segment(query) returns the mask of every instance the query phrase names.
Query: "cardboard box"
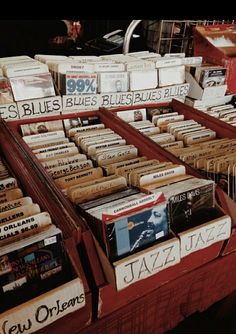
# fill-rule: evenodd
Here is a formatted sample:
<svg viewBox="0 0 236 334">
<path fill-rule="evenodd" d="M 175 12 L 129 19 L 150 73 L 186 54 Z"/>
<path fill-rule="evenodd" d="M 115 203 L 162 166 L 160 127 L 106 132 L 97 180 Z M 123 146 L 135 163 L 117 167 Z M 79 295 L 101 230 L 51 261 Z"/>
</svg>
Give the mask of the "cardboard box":
<svg viewBox="0 0 236 334">
<path fill-rule="evenodd" d="M 186 97 L 185 100 L 185 104 L 197 109 L 201 108 L 205 108 L 222 105 L 230 102 L 232 99 L 234 95 L 224 95 L 226 96 L 212 98 L 210 97 L 206 99 L 202 100 L 197 100 L 190 97 Z"/>
<path fill-rule="evenodd" d="M 199 100 L 203 100 L 211 98 L 223 97 L 225 94 L 227 89 L 227 85 L 224 85 L 212 87 L 206 87 L 203 89 L 191 74 L 187 71 L 185 71 L 185 77 L 186 81 L 190 84 L 190 88 L 188 94 L 189 97 Z"/>
</svg>

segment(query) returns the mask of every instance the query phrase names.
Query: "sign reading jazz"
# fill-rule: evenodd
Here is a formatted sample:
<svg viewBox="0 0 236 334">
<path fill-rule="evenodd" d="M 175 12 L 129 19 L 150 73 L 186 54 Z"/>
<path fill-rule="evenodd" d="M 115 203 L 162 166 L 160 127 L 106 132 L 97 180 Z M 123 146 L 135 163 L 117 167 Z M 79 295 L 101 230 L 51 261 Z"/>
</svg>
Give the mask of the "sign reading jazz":
<svg viewBox="0 0 236 334">
<path fill-rule="evenodd" d="M 63 286 L 55 289 L 42 296 L 42 298 L 36 298 L 22 305 L 22 307 L 16 307 L 0 315 L 0 334 L 30 334 L 48 325 L 58 319 L 85 306 L 85 296 L 83 286 L 79 278 L 77 278 L 72 281 L 63 285 Z"/>
<path fill-rule="evenodd" d="M 62 110 L 62 101 L 60 96 L 56 96 L 54 97 L 43 98 L 37 99 L 25 100 L 17 103 L 18 108 L 19 112 L 19 118 L 22 119 L 29 119 L 42 116 L 44 117 L 56 115 L 59 115 Z"/>
<path fill-rule="evenodd" d="M 219 241 L 225 240 L 229 238 L 231 233 L 231 218 L 226 215 L 212 221 L 186 231 L 179 234 L 181 243 L 181 257 L 187 256 L 191 253 L 201 249 L 203 249 Z"/>
<path fill-rule="evenodd" d="M 172 239 L 155 245 L 137 253 L 126 258 L 113 263 L 115 268 L 116 284 L 117 290 L 121 290 L 138 281 L 144 279 L 180 262 L 180 246 L 179 241 L 176 237 Z"/>
</svg>

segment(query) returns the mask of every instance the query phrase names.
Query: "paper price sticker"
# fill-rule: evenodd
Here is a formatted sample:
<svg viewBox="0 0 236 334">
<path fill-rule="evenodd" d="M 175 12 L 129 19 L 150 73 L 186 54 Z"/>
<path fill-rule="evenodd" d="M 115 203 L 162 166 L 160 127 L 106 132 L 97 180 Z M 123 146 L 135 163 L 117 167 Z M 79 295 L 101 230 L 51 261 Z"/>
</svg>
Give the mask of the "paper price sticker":
<svg viewBox="0 0 236 334">
<path fill-rule="evenodd" d="M 70 95 L 83 94 L 91 94 L 96 93 L 97 81 L 97 75 L 83 75 L 79 74 L 69 75 L 67 73 L 66 78 L 66 94 Z"/>
</svg>

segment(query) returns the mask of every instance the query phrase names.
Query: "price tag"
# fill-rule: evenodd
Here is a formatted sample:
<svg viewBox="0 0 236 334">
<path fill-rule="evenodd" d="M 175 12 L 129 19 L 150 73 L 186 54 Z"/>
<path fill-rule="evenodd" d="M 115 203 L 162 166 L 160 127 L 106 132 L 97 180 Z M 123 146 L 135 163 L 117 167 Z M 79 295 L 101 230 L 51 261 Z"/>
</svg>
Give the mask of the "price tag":
<svg viewBox="0 0 236 334">
<path fill-rule="evenodd" d="M 97 76 L 96 74 L 72 73 L 67 73 L 66 76 L 66 93 L 67 95 L 86 94 L 94 94 L 96 93 L 97 83 Z"/>
</svg>

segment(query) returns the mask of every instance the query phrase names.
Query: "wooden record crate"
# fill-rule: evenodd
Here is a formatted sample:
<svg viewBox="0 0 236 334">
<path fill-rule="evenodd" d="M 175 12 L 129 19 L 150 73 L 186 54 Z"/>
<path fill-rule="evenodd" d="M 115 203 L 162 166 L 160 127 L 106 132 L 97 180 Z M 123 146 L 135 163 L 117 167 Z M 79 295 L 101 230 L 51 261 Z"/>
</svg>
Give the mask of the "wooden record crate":
<svg viewBox="0 0 236 334">
<path fill-rule="evenodd" d="M 215 303 L 223 299 L 223 302 L 217 304 L 218 316 L 218 320 L 222 317 L 227 317 L 227 308 L 222 308 L 225 299 L 227 307 L 227 296 L 233 293 L 236 288 L 236 272 L 234 264 L 236 260 L 236 251 L 230 254 L 216 259 L 191 271 L 187 271 L 182 275 L 160 286 L 157 283 L 157 288 L 152 291 L 141 296 L 135 300 L 130 299 L 128 295 L 123 296 L 127 303 L 117 310 L 112 312 L 107 316 L 93 322 L 89 327 L 78 332 L 77 334 L 112 334 L 149 333 L 162 334 L 174 328 L 179 322 L 183 321 L 192 314 L 201 312 L 205 310 Z M 117 297 L 110 292 L 110 300 Z M 102 300 L 104 301 L 104 295 L 101 295 Z M 199 252 L 199 256 L 205 256 Z M 190 318 L 187 322 L 191 321 Z"/>
<path fill-rule="evenodd" d="M 105 277 L 93 240 L 91 233 L 86 227 L 86 225 L 81 218 L 78 217 L 82 232 L 82 238 L 90 263 L 91 269 L 96 286 L 95 290 L 97 294 L 97 317 L 102 318 L 129 303 L 134 301 L 168 282 L 173 281 L 177 278 L 214 259 L 219 256 L 223 243 L 222 240 L 208 247 L 183 258 L 180 263 L 168 268 L 145 279 L 134 283 L 127 288 L 118 292 L 113 285 L 109 283 Z M 178 159 L 149 140 L 139 135 L 136 131 L 116 117 L 114 114 L 106 110 L 99 110 L 101 111 L 83 112 L 54 117 L 48 117 L 43 120 L 62 119 L 72 117 L 98 115 L 101 121 L 126 139 L 128 144 L 133 144 L 139 149 L 139 154 L 147 156 L 150 159 L 158 159 L 161 161 L 171 161 L 175 163 L 184 164 L 188 173 L 198 177 L 200 176 L 193 168 L 183 163 Z M 26 159 L 30 159 L 34 166 L 37 166 L 37 170 L 47 185 L 53 190 L 54 194 L 65 207 L 72 207 L 71 203 L 66 199 L 60 190 L 55 184 L 52 179 L 34 156 L 31 151 L 21 138 L 19 131 L 19 125 L 25 123 L 34 122 L 38 119 L 13 122 L 8 122 L 7 127 L 9 135 L 13 135 L 15 142 L 17 142 L 24 154 Z"/>
<path fill-rule="evenodd" d="M 183 114 L 186 120 L 194 120 L 216 132 L 218 138 L 228 138 L 235 139 L 236 137 L 235 127 L 225 123 L 213 117 L 191 107 L 177 100 L 173 99 L 171 103 L 158 104 L 137 106 L 136 108 L 132 107 L 125 108 L 101 109 L 105 113 L 109 112 L 114 115 L 118 112 L 125 112 L 126 110 L 139 109 L 149 107 L 154 108 L 166 106 L 172 107 L 174 111 L 178 112 L 179 114 Z M 224 255 L 236 250 L 236 205 L 228 195 L 218 186 L 216 186 L 216 197 L 219 204 L 227 214 L 231 216 L 232 224 L 232 229 L 230 239 L 224 242 L 220 255 Z M 137 138 L 136 140 L 142 143 L 143 147 L 154 148 L 152 149 L 160 151 L 163 156 L 167 157 L 168 160 L 185 165 L 188 173 L 197 177 L 203 177 L 199 172 L 179 159 L 171 153 L 167 151 L 151 140 L 146 136 L 137 131 L 137 130 L 121 119 L 120 119 L 123 129 L 127 131 L 129 135 Z M 116 120 L 119 117 L 115 116 Z"/>
<path fill-rule="evenodd" d="M 79 227 L 73 230 L 67 220 L 69 216 L 65 208 L 63 213 L 59 201 L 53 200 L 50 191 L 45 190 L 45 185 L 42 179 L 38 178 L 30 163 L 21 152 L 16 144 L 1 121 L 0 122 L 0 151 L 10 170 L 17 180 L 25 195 L 30 196 L 35 203 L 39 204 L 41 210 L 47 211 L 50 215 L 54 224 L 62 230 L 65 246 L 73 273 L 73 278 L 62 285 L 26 302 L 4 312 L 0 315 L 1 328 L 5 327 L 5 331 L 15 331 L 15 328 L 21 329 L 25 327 L 24 333 L 30 333 L 34 332 L 47 334 L 54 331 L 71 334 L 82 328 L 90 323 L 92 319 L 92 296 L 82 264 L 81 259 L 77 251 L 77 244 L 82 243 L 81 238 L 81 231 Z M 53 312 L 61 302 L 64 302 L 64 309 L 60 306 L 57 310 L 57 312 Z M 37 318 L 40 309 L 44 313 L 41 319 Z M 78 303 L 74 300 L 78 300 L 81 306 L 73 307 Z M 72 223 L 73 219 L 71 216 L 70 218 Z"/>
</svg>

